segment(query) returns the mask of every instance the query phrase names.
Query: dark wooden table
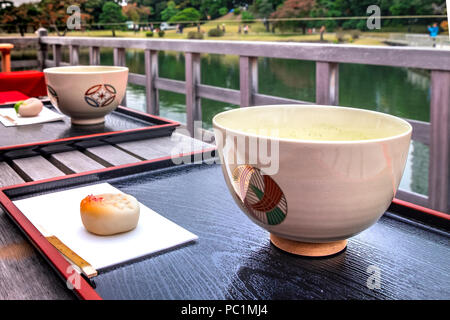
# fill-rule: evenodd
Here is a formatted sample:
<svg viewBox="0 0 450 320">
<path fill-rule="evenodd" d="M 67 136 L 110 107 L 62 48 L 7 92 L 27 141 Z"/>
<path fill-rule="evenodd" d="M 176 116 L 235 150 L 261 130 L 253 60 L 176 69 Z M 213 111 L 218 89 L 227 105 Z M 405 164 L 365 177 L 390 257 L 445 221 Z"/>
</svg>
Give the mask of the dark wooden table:
<svg viewBox="0 0 450 320">
<path fill-rule="evenodd" d="M 268 232 L 251 222 L 235 203 L 225 183 L 220 165 L 203 164 L 172 168 L 106 180 L 112 185 L 127 193 L 134 195 L 145 205 L 199 236 L 195 243 L 118 268 L 103 272 L 95 280 L 97 292 L 104 298 L 115 299 L 335 299 L 450 299 L 450 276 L 448 269 L 450 258 L 450 241 L 447 233 L 418 224 L 389 213 L 384 215 L 374 226 L 351 238 L 346 251 L 331 257 L 314 259 L 295 256 L 279 250 L 270 243 Z"/>
<path fill-rule="evenodd" d="M 33 181 L 82 172 L 108 167 L 154 159 L 171 155 L 174 150 L 193 151 L 212 146 L 175 132 L 172 137 L 165 137 L 139 141 L 127 142 L 113 146 L 108 145 L 90 148 L 83 152 L 77 151 L 71 151 L 54 154 L 47 158 L 39 156 L 17 159 L 10 163 L 0 162 L 0 187 L 22 183 L 26 181 Z M 0 299 L 72 299 L 76 297 L 66 288 L 64 282 L 59 279 L 48 264 L 28 242 L 24 236 L 0 208 Z"/>
</svg>

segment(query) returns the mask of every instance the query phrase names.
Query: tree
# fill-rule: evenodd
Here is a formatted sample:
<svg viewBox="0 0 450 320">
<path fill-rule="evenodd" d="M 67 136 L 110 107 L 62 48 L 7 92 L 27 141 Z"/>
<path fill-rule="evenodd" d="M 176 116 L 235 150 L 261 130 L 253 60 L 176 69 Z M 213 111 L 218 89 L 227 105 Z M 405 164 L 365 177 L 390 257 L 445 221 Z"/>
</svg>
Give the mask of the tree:
<svg viewBox="0 0 450 320">
<path fill-rule="evenodd" d="M 178 10 L 174 1 L 170 1 L 167 3 L 167 7 L 161 13 L 161 19 L 164 21 L 168 21 L 174 16 L 178 13 Z"/>
<path fill-rule="evenodd" d="M 262 18 L 268 18 L 273 11 L 274 11 L 274 7 L 272 2 L 269 0 L 255 0 L 255 1 L 251 8 L 251 11 L 255 12 L 256 16 Z"/>
<path fill-rule="evenodd" d="M 271 14 L 271 18 L 277 19 L 296 18 L 309 17 L 310 13 L 316 4 L 315 0 L 286 0 L 276 11 Z M 283 29 L 301 27 L 305 35 L 307 23 L 304 21 L 277 21 L 274 25 Z"/>
<path fill-rule="evenodd" d="M 234 8 L 234 6 L 240 1 L 220 0 L 202 0 L 199 4 L 198 9 L 204 17 L 211 17 L 211 19 L 214 19 L 219 17 L 222 15 L 218 12 L 221 8 L 225 7 L 229 9 Z M 192 7 L 196 7 L 193 2 L 191 5 Z"/>
<path fill-rule="evenodd" d="M 32 26 L 34 30 L 38 29 L 39 25 L 39 20 L 40 12 L 36 6 L 30 3 L 25 3 L 17 7 L 15 14 L 16 24 L 18 25 L 19 31 L 22 37 L 27 30 L 28 26 Z"/>
<path fill-rule="evenodd" d="M 249 22 L 253 22 L 254 18 L 254 17 L 251 12 L 250 13 L 247 9 L 247 11 L 243 11 L 241 15 L 241 21 L 249 23 Z"/>
<path fill-rule="evenodd" d="M 415 15 L 419 15 L 434 14 L 433 9 L 434 6 L 437 1 L 435 0 L 420 0 L 422 1 L 415 0 L 405 1 L 397 0 L 393 0 L 392 5 L 388 8 L 392 15 L 409 15 L 407 14 Z"/>
<path fill-rule="evenodd" d="M 100 18 L 100 15 L 102 12 L 103 5 L 108 1 L 106 0 L 88 0 L 85 6 L 86 13 L 90 14 L 92 18 L 90 22 L 98 22 Z"/>
<path fill-rule="evenodd" d="M 134 22 L 134 26 L 138 26 L 137 30 L 135 27 L 135 32 L 138 31 L 139 27 L 139 23 L 143 21 L 148 21 L 148 18 L 151 14 L 151 8 L 149 7 L 142 6 L 138 7 L 136 3 L 131 3 L 123 7 L 122 6 L 122 11 L 126 17 L 130 20 Z"/>
<path fill-rule="evenodd" d="M 268 0 L 255 0 L 254 4 L 251 6 L 250 10 L 255 13 L 257 17 L 265 19 L 264 20 L 264 24 L 266 28 L 266 30 L 268 33 L 270 29 L 269 22 L 265 20 L 270 17 L 271 13 L 274 11 L 273 2 L 274 1 Z"/>
<path fill-rule="evenodd" d="M 345 10 L 346 12 L 346 2 L 342 1 L 326 0 L 317 0 L 315 8 L 312 10 L 310 15 L 313 17 L 341 17 L 346 15 Z M 319 21 L 312 21 L 308 24 L 313 27 L 318 27 L 325 26 L 327 30 L 332 30 L 341 25 L 341 20 L 323 20 Z"/>
<path fill-rule="evenodd" d="M 102 9 L 102 13 L 100 15 L 99 22 L 103 24 L 108 24 L 104 26 L 106 27 L 104 28 L 111 28 L 113 37 L 115 37 L 116 36 L 115 31 L 117 27 L 116 24 L 120 23 L 125 22 L 126 18 L 122 13 L 122 9 L 121 6 L 113 2 L 107 2 L 103 5 Z"/>
<path fill-rule="evenodd" d="M 190 21 L 194 22 L 200 20 L 201 14 L 194 8 L 186 8 L 170 18 L 169 21 L 172 22 L 186 22 Z"/>
<path fill-rule="evenodd" d="M 6 8 L 4 13 L 0 19 L 1 24 L 9 25 L 12 28 L 7 28 L 12 31 L 17 27 L 22 37 L 24 36 L 28 28 L 31 27 L 35 30 L 39 27 L 39 17 L 40 13 L 37 7 L 33 4 L 27 3 L 29 4 L 23 4 L 18 7 L 11 6 Z"/>
<path fill-rule="evenodd" d="M 43 25 L 48 25 L 54 28 L 58 36 L 63 36 L 66 34 L 67 30 L 66 24 L 67 20 L 66 5 L 65 7 L 64 1 L 44 0 L 39 4 L 41 9 L 42 14 L 41 18 Z"/>
<path fill-rule="evenodd" d="M 223 7 L 218 10 L 218 11 L 221 16 L 223 16 L 227 14 L 228 13 L 228 9 L 225 7 Z"/>
<path fill-rule="evenodd" d="M 370 0 L 351 0 L 343 1 L 341 0 L 338 7 L 342 13 L 343 16 L 367 16 L 367 8 L 371 5 L 378 5 L 381 11 L 381 15 L 389 15 L 389 10 L 388 12 L 389 4 L 393 1 L 384 1 L 380 0 L 376 1 Z M 344 29 L 358 29 L 362 30 L 367 29 L 367 20 L 363 19 L 359 20 L 355 19 L 343 21 L 341 25 Z M 390 21 L 387 19 L 382 19 L 381 22 L 386 23 Z M 418 0 L 411 0 L 416 1 Z M 421 0 L 419 1 L 425 1 Z"/>
<path fill-rule="evenodd" d="M 71 0 L 67 1 L 57 0 L 42 0 L 38 5 L 40 15 L 39 17 L 41 25 L 53 27 L 59 36 L 64 36 L 67 31 L 67 19 L 70 17 L 67 13 L 67 8 L 71 5 L 76 5 L 80 7 L 81 14 L 81 21 L 88 21 L 92 18 L 88 12 L 87 14 L 86 5 L 89 0 Z"/>
<path fill-rule="evenodd" d="M 407 1 L 393 0 L 392 4 L 389 8 L 389 12 L 393 15 L 429 15 L 436 14 L 436 9 L 441 7 L 436 5 L 436 1 L 438 3 L 442 1 L 430 0 L 413 0 Z M 410 24 L 417 24 L 417 19 L 409 19 L 405 21 Z M 430 23 L 435 22 L 434 19 L 428 19 L 422 20 L 424 24 L 425 23 Z"/>
</svg>

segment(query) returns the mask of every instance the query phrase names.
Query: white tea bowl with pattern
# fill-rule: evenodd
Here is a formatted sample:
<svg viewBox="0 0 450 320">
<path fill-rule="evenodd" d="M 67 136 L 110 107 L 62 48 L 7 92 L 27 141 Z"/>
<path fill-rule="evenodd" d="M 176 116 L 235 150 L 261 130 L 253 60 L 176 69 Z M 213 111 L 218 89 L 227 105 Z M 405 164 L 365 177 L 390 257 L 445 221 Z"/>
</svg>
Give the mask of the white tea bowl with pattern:
<svg viewBox="0 0 450 320">
<path fill-rule="evenodd" d="M 308 105 L 275 105 L 234 109 L 217 114 L 212 120 L 225 181 L 236 203 L 253 222 L 267 230 L 276 238 L 305 243 L 331 243 L 348 239 L 374 224 L 386 210 L 395 196 L 406 164 L 412 131 L 411 125 L 405 120 L 383 113 L 366 110 L 343 107 Z"/>
<path fill-rule="evenodd" d="M 128 68 L 115 66 L 67 66 L 65 67 L 55 67 L 44 69 L 45 78 L 47 87 L 48 95 L 52 103 L 60 112 L 69 116 L 73 124 L 84 125 L 89 125 L 103 123 L 105 115 L 117 108 L 125 95 L 128 78 Z"/>
</svg>

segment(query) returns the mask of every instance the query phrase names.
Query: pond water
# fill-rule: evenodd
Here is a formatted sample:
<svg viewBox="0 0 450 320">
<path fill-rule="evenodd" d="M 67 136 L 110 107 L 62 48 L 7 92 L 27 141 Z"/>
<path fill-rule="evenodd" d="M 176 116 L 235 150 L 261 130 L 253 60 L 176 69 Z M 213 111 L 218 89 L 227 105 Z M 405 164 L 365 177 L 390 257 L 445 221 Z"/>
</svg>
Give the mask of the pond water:
<svg viewBox="0 0 450 320">
<path fill-rule="evenodd" d="M 349 64 L 340 64 L 339 77 L 340 88 L 339 93 L 340 105 L 375 110 L 410 119 L 425 121 L 429 121 L 430 89 L 430 74 L 425 71 L 402 68 Z M 258 63 L 259 83 L 259 93 L 307 101 L 315 101 L 315 62 L 265 58 L 260 58 Z M 205 84 L 234 89 L 239 89 L 239 56 L 211 55 L 201 55 L 201 81 Z M 407 166 L 399 188 L 426 195 L 428 191 L 428 174 L 429 152 L 428 146 L 414 140 L 411 146 Z M 186 122 L 185 105 L 185 95 L 164 91 L 159 92 L 161 116 L 182 122 Z M 184 54 L 175 52 L 159 52 L 159 76 L 184 81 Z M 238 107 L 225 103 L 202 99 L 202 113 L 203 127 L 210 130 L 213 116 L 222 111 Z M 127 91 L 127 106 L 133 108 L 145 111 L 145 87 L 129 84 Z M 144 50 L 127 49 L 126 62 L 131 72 L 145 74 Z M 108 48 L 101 48 L 101 64 L 113 65 L 113 50 Z M 80 53 L 80 64 L 89 64 L 88 48 L 81 48 Z M 68 61 L 68 51 L 63 49 L 63 60 Z"/>
</svg>

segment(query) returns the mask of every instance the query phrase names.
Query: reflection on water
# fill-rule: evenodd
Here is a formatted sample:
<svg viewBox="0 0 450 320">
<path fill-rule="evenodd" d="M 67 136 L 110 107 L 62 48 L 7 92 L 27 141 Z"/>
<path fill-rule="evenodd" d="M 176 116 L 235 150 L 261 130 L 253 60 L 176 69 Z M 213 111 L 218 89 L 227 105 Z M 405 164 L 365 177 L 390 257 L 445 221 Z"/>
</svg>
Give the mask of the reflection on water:
<svg viewBox="0 0 450 320">
<path fill-rule="evenodd" d="M 417 88 L 419 88 L 425 92 L 427 92 L 430 86 L 430 75 L 428 71 L 423 71 L 406 69 L 407 75 L 407 81 L 412 84 Z"/>
<path fill-rule="evenodd" d="M 369 109 L 387 113 L 406 118 L 424 121 L 429 121 L 429 96 L 430 77 L 429 72 L 402 68 L 349 64 L 340 64 L 339 93 L 340 105 Z M 315 101 L 315 62 L 280 59 L 260 58 L 258 63 L 259 89 L 260 93 L 307 101 Z M 239 89 L 239 61 L 237 56 L 209 55 L 202 55 L 201 64 L 201 75 L 202 83 L 226 88 Z M 401 188 L 423 194 L 428 193 L 428 173 L 429 151 L 427 146 L 417 142 L 413 142 L 410 149 L 410 155 L 404 177 L 401 183 Z M 185 66 L 183 53 L 173 52 L 159 52 L 159 76 L 184 81 Z M 160 115 L 182 122 L 186 121 L 184 95 L 160 90 Z M 202 118 L 204 128 L 210 129 L 213 116 L 219 112 L 238 107 L 202 98 Z M 129 107 L 145 111 L 145 87 L 129 84 L 127 91 L 127 102 Z M 144 50 L 127 49 L 126 62 L 132 73 L 145 73 Z M 113 65 L 113 50 L 108 48 L 101 48 L 101 63 L 105 65 Z M 80 64 L 89 64 L 88 48 L 82 48 L 80 54 Z M 68 60 L 68 53 L 66 49 L 63 53 L 63 60 Z"/>
<path fill-rule="evenodd" d="M 412 141 L 410 148 L 410 155 L 408 159 L 403 178 L 400 184 L 400 189 L 408 190 L 413 191 L 417 193 L 424 194 L 428 194 L 428 175 L 429 153 L 429 147 L 417 141 Z"/>
</svg>

